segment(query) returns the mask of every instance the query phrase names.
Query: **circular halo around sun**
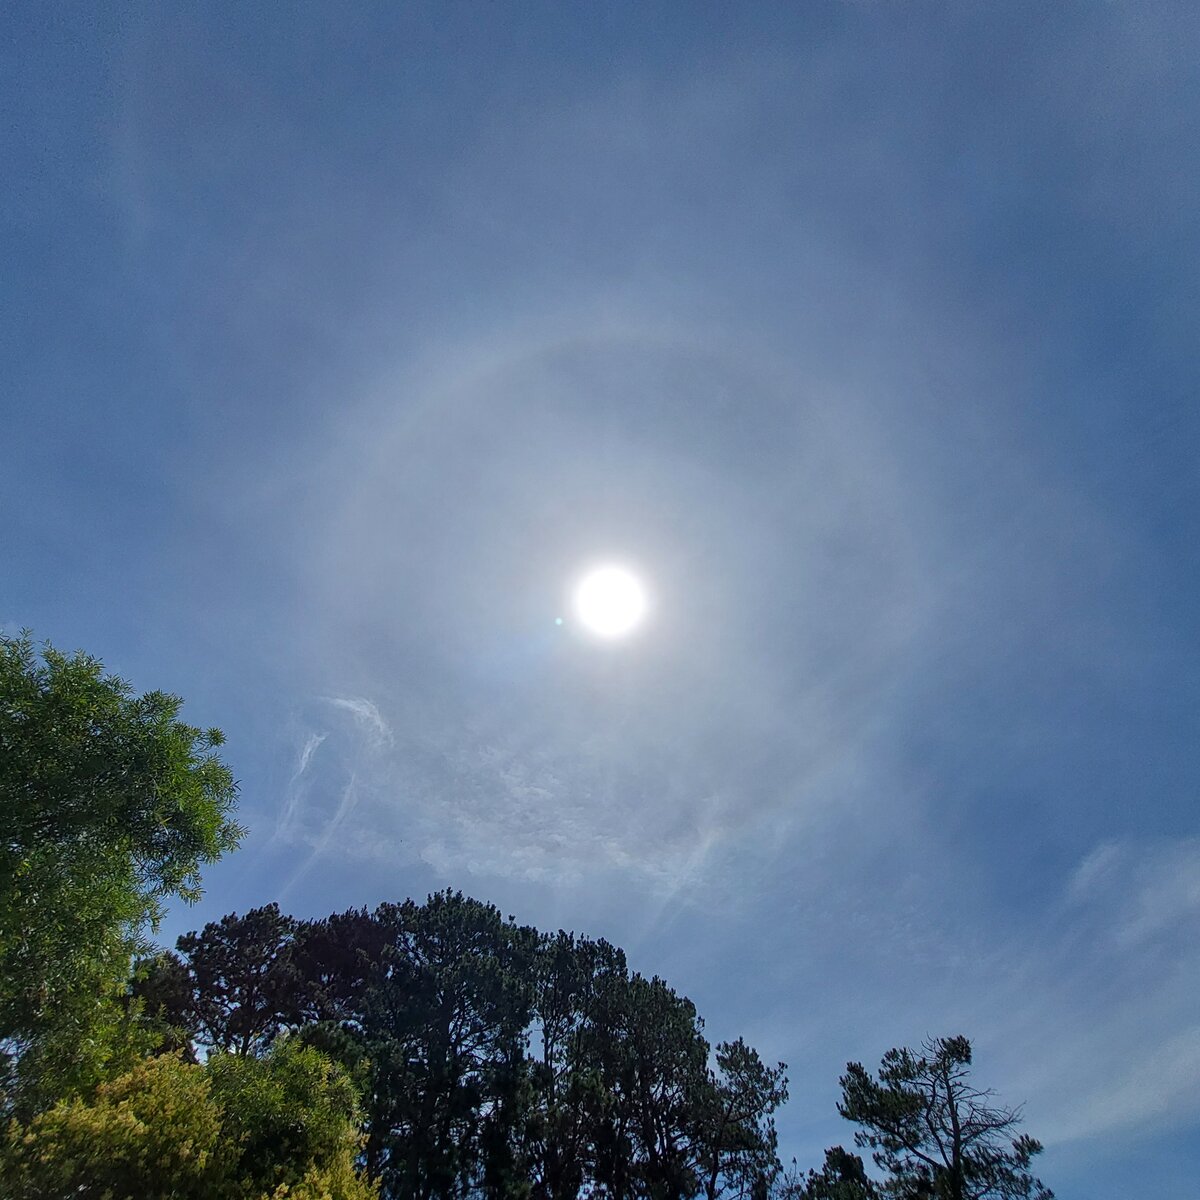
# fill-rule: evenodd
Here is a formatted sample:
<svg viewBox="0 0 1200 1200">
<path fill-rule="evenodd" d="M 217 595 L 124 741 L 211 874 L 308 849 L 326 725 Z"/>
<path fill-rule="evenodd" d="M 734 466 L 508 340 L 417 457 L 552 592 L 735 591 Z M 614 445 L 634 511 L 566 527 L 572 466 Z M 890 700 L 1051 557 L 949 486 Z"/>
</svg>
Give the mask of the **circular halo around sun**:
<svg viewBox="0 0 1200 1200">
<path fill-rule="evenodd" d="M 646 595 L 638 579 L 625 568 L 614 566 L 604 566 L 589 571 L 577 585 L 574 595 L 574 607 L 579 620 L 590 631 L 602 637 L 616 638 L 631 632 L 641 620 L 646 611 Z"/>
</svg>

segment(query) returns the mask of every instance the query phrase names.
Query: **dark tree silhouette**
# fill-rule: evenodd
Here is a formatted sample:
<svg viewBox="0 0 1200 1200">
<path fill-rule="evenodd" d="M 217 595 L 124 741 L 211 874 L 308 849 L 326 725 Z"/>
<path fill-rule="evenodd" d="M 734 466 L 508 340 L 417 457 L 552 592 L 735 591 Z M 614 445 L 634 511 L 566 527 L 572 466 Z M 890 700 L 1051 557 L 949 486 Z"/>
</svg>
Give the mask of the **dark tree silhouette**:
<svg viewBox="0 0 1200 1200">
<path fill-rule="evenodd" d="M 732 1043 L 723 1043 L 716 1048 L 717 1072 L 710 1073 L 708 1109 L 704 1114 L 703 1136 L 699 1139 L 701 1168 L 706 1200 L 724 1196 L 752 1198 L 762 1193 L 778 1167 L 777 1137 L 771 1113 L 787 1099 L 786 1063 L 769 1069 L 755 1050 L 740 1039 Z"/>
<path fill-rule="evenodd" d="M 764 1197 L 778 1168 L 772 1113 L 787 1095 L 782 1065 L 770 1069 L 742 1040 L 717 1046 L 714 1063 L 695 1007 L 661 981 L 629 973 L 623 952 L 609 944 L 560 933 L 548 936 L 504 918 L 496 908 L 448 891 L 429 898 L 334 915 L 321 921 L 295 922 L 273 906 L 227 917 L 179 940 L 179 955 L 163 955 L 146 966 L 136 986 L 148 1022 L 180 1044 L 261 1056 L 283 1030 L 341 1063 L 361 1085 L 365 1168 L 387 1196 L 425 1200 L 572 1200 L 588 1194 L 631 1200 Z"/>
<path fill-rule="evenodd" d="M 206 925 L 201 932 L 180 936 L 176 945 L 193 988 L 188 1023 L 208 1047 L 243 1054 L 266 1047 L 279 1032 L 296 1020 L 296 977 L 292 957 L 296 920 L 281 913 L 277 904 L 273 903 L 241 915 L 231 914 Z"/>
<path fill-rule="evenodd" d="M 918 1053 L 906 1048 L 888 1050 L 876 1078 L 857 1063 L 850 1063 L 840 1081 L 844 1095 L 838 1107 L 842 1116 L 864 1127 L 855 1136 L 856 1145 L 872 1149 L 875 1163 L 888 1174 L 887 1189 L 891 1194 L 907 1198 L 927 1197 L 941 1200 L 1052 1200 L 1052 1193 L 1028 1172 L 1031 1160 L 1043 1147 L 1027 1134 L 1009 1138 L 1020 1121 L 1020 1110 L 994 1106 L 991 1091 L 976 1088 L 970 1081 L 971 1045 L 966 1037 L 927 1039 Z"/>
<path fill-rule="evenodd" d="M 882 1200 L 883 1192 L 879 1185 L 868 1177 L 862 1158 L 838 1146 L 826 1150 L 824 1165 L 820 1171 L 810 1170 L 803 1178 L 786 1180 L 778 1190 L 779 1200 Z"/>
</svg>

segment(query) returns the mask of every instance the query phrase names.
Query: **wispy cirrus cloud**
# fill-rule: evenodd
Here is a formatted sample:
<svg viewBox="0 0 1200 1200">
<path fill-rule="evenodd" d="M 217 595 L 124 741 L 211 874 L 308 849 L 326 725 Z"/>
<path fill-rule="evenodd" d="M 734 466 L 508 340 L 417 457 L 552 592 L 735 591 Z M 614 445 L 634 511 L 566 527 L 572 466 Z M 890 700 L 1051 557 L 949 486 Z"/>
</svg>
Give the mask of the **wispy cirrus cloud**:
<svg viewBox="0 0 1200 1200">
<path fill-rule="evenodd" d="M 394 733 L 375 702 L 361 696 L 320 696 L 318 701 L 352 717 L 349 729 L 307 729 L 298 747 L 271 841 L 312 844 L 318 857 L 361 797 L 360 779 L 366 774 L 377 774 L 381 754 L 394 744 Z M 322 815 L 328 795 L 339 794 L 342 798 L 332 818 Z M 292 886 L 299 873 L 287 885 Z"/>
<path fill-rule="evenodd" d="M 1124 947 L 1136 947 L 1159 935 L 1172 936 L 1184 924 L 1194 922 L 1200 915 L 1200 837 L 1152 842 L 1105 842 L 1085 858 L 1071 879 L 1068 894 L 1077 907 L 1099 907 L 1109 915 L 1111 937 Z"/>
<path fill-rule="evenodd" d="M 327 733 L 309 732 L 298 752 L 292 774 L 286 785 L 284 804 L 279 814 L 272 837 L 273 841 L 282 839 L 286 840 L 291 834 L 305 790 L 304 777 L 309 768 L 318 749 L 328 736 Z"/>
<path fill-rule="evenodd" d="M 298 755 L 297 761 L 291 782 L 297 781 L 304 774 L 310 763 L 314 754 L 328 735 L 324 733 L 309 733 Z"/>
<path fill-rule="evenodd" d="M 343 788 L 337 808 L 330 818 L 324 824 L 313 845 L 310 853 L 287 879 L 279 891 L 280 899 L 285 899 L 296 885 L 329 849 L 333 839 L 347 819 L 358 800 L 357 777 L 352 774 Z"/>
<path fill-rule="evenodd" d="M 378 746 L 391 745 L 394 741 L 393 731 L 381 714 L 377 705 L 365 697 L 355 696 L 346 697 L 334 696 L 325 696 L 322 700 L 336 708 L 350 713 L 361 728 L 367 731 L 373 743 Z"/>
<path fill-rule="evenodd" d="M 1038 933 L 1008 947 L 999 964 L 1008 964 L 1009 981 L 995 980 L 1010 1015 L 990 1010 L 986 1016 L 1000 1046 L 1008 1037 L 1025 1061 L 1012 1063 L 1017 1089 L 1043 1112 L 1039 1136 L 1050 1145 L 1106 1137 L 1133 1136 L 1152 1123 L 1162 1130 L 1200 1120 L 1200 1032 L 1195 999 L 1200 993 L 1200 839 L 1108 840 L 1086 855 L 1066 881 L 1061 900 Z"/>
</svg>

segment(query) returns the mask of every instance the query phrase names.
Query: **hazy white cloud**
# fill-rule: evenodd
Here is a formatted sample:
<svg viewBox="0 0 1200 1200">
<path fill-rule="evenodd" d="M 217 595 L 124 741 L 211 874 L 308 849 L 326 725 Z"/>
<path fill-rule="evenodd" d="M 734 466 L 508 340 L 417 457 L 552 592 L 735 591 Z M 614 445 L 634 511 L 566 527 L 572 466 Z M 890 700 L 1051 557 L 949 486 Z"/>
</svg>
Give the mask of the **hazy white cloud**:
<svg viewBox="0 0 1200 1200">
<path fill-rule="evenodd" d="M 1156 935 L 1186 932 L 1194 936 L 1200 916 L 1200 838 L 1155 846 L 1136 857 L 1125 892 L 1125 904 L 1116 936 L 1125 944 L 1138 944 Z"/>
<path fill-rule="evenodd" d="M 872 1066 L 889 1046 L 918 1043 L 923 1036 L 964 1033 L 975 1043 L 978 1079 L 1010 1104 L 1024 1104 L 1025 1128 L 1048 1146 L 1042 1176 L 1052 1183 L 1060 1156 L 1132 1153 L 1146 1133 L 1188 1128 L 1200 1118 L 1200 1033 L 1195 1002 L 1200 992 L 1200 904 L 1193 890 L 1200 849 L 1195 839 L 1105 842 L 1065 873 L 1061 893 L 1041 912 L 1005 922 L 979 906 L 969 878 L 955 867 L 952 845 L 928 829 L 912 843 L 899 836 L 895 854 L 867 862 L 858 850 L 811 864 L 796 857 L 793 909 L 771 911 L 772 937 L 787 948 L 755 981 L 764 999 L 754 1005 L 754 1043 L 791 1064 L 794 1100 L 780 1118 L 788 1142 L 816 1161 L 824 1146 L 851 1136 L 833 1113 L 837 1077 L 846 1061 L 856 1058 Z M 745 930 L 721 913 L 708 922 L 709 942 L 681 954 L 671 973 L 684 975 L 714 958 L 736 971 Z M 773 903 L 760 875 L 754 882 L 761 903 Z M 894 870 L 904 858 L 915 864 L 911 875 Z"/>
</svg>

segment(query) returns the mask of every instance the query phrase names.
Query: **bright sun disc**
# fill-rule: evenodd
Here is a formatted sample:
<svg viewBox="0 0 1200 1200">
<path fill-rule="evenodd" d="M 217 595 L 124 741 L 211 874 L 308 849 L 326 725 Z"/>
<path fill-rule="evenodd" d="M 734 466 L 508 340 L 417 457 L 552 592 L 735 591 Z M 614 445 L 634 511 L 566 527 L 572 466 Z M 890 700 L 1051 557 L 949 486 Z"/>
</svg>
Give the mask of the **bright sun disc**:
<svg viewBox="0 0 1200 1200">
<path fill-rule="evenodd" d="M 646 606 L 645 595 L 639 582 L 630 572 L 618 567 L 604 567 L 592 571 L 582 579 L 575 593 L 575 608 L 580 621 L 592 632 L 605 637 L 618 637 L 628 632 L 642 619 Z"/>
</svg>

